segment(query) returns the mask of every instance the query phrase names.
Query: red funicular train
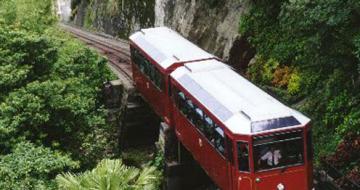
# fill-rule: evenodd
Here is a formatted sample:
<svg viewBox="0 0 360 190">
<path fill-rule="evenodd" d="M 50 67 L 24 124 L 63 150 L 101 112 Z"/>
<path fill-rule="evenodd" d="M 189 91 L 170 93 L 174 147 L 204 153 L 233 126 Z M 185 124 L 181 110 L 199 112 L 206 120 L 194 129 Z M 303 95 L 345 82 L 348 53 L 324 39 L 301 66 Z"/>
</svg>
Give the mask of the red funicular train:
<svg viewBox="0 0 360 190">
<path fill-rule="evenodd" d="M 165 27 L 142 29 L 130 37 L 130 45 L 132 58 L 133 76 L 137 88 L 159 116 L 170 126 L 174 129 L 179 140 L 191 153 L 195 159 L 220 189 L 229 190 L 312 190 L 312 150 L 310 120 L 300 113 L 284 105 L 245 79 L 215 57 L 185 39 L 175 32 Z"/>
</svg>

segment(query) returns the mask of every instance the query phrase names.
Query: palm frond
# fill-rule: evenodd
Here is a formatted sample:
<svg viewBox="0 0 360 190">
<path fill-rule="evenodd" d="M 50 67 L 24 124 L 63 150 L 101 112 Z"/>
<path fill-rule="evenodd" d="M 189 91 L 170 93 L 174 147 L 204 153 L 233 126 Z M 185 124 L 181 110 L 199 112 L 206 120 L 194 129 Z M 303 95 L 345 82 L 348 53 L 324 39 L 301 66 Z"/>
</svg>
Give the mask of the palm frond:
<svg viewBox="0 0 360 190">
<path fill-rule="evenodd" d="M 132 167 L 125 166 L 121 160 L 111 160 L 105 159 L 100 162 L 97 167 L 90 171 L 78 175 L 74 175 L 69 173 L 60 175 L 56 178 L 60 190 L 85 190 L 83 189 L 92 190 L 144 190 L 142 189 L 151 190 L 156 189 L 158 178 L 156 174 L 156 168 L 152 167 L 146 168 L 142 170 Z"/>
</svg>

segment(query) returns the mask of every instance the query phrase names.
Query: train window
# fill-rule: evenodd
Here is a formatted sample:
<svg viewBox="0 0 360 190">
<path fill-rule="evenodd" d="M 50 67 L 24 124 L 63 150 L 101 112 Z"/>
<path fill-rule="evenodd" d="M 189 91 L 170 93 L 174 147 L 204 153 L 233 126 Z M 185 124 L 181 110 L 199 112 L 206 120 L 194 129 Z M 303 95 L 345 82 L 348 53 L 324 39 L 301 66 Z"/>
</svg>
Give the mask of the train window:
<svg viewBox="0 0 360 190">
<path fill-rule="evenodd" d="M 140 71 L 143 73 L 146 73 L 146 64 L 144 60 L 145 60 L 143 56 L 137 51 L 137 59 Z"/>
<path fill-rule="evenodd" d="M 196 113 L 199 117 L 201 120 L 203 117 L 203 112 L 200 108 L 196 108 L 195 111 Z"/>
<path fill-rule="evenodd" d="M 204 132 L 205 127 L 203 118 L 204 116 L 204 115 L 203 111 L 199 108 L 197 108 L 199 107 L 195 108 L 195 119 L 194 123 L 197 128 L 200 128 L 198 129 L 202 132 Z"/>
<path fill-rule="evenodd" d="M 139 65 L 138 63 L 140 71 L 143 73 L 145 73 L 145 63 L 143 61 L 139 61 Z"/>
<path fill-rule="evenodd" d="M 156 67 L 155 70 L 155 77 L 154 79 L 155 85 L 161 89 L 163 89 L 164 84 L 163 83 L 162 76 L 160 72 Z"/>
<path fill-rule="evenodd" d="M 146 61 L 147 70 L 147 74 L 151 80 L 152 81 L 154 81 L 155 75 L 154 77 L 155 73 L 154 70 L 154 66 L 148 61 L 146 59 L 145 63 Z"/>
<path fill-rule="evenodd" d="M 194 122 L 194 105 L 190 99 L 187 99 L 185 105 L 185 110 L 184 108 L 185 113 L 184 113 L 190 122 L 191 121 L 193 124 Z"/>
<path fill-rule="evenodd" d="M 178 94 L 180 98 L 181 99 L 185 101 L 186 98 L 184 93 L 179 91 Z"/>
<path fill-rule="evenodd" d="M 219 127 L 218 127 L 216 128 L 215 129 L 214 144 L 216 149 L 222 154 L 224 155 L 225 151 L 224 142 L 224 134 L 223 130 Z"/>
<path fill-rule="evenodd" d="M 312 133 L 310 129 L 307 133 L 307 146 L 306 144 L 307 152 L 307 158 L 309 161 L 313 159 L 313 153 L 312 138 Z"/>
<path fill-rule="evenodd" d="M 211 118 L 209 117 L 205 114 L 204 115 L 204 122 L 205 126 L 204 133 L 207 138 L 210 142 L 212 142 L 214 137 L 214 124 Z"/>
<path fill-rule="evenodd" d="M 286 167 L 303 164 L 303 133 L 301 130 L 299 131 L 282 133 L 263 136 L 254 137 L 254 159 L 255 170 L 259 171 L 262 170 L 267 170 L 282 167 Z"/>
<path fill-rule="evenodd" d="M 140 59 L 138 50 L 134 49 L 136 48 L 131 47 L 131 56 L 133 63 L 139 66 L 140 66 Z"/>
<path fill-rule="evenodd" d="M 135 48 L 131 47 L 131 56 L 134 64 L 136 64 L 141 72 L 148 76 L 148 77 L 153 83 L 156 86 L 161 90 L 164 89 L 164 82 L 163 77 L 160 71 L 144 56 L 137 50 Z"/>
<path fill-rule="evenodd" d="M 245 172 L 249 172 L 250 171 L 249 164 L 249 148 L 248 143 L 244 142 L 239 142 L 237 143 L 238 153 L 238 166 L 239 171 Z"/>
<path fill-rule="evenodd" d="M 186 105 L 188 108 L 190 112 L 193 108 L 194 110 L 194 105 L 190 99 L 187 99 L 186 101 Z"/>
<path fill-rule="evenodd" d="M 294 125 L 299 125 L 300 123 L 297 119 L 292 116 L 289 117 L 279 118 L 267 120 L 261 121 L 252 122 L 251 127 L 252 132 L 259 132 L 274 129 L 285 127 L 296 126 Z"/>
<path fill-rule="evenodd" d="M 145 59 L 143 59 L 142 62 L 143 67 L 144 71 L 144 74 L 149 77 L 149 71 L 150 73 L 149 68 L 149 64 L 147 60 Z"/>
<path fill-rule="evenodd" d="M 186 102 L 186 98 L 183 92 L 179 92 L 178 94 L 179 96 L 179 100 L 178 105 L 180 109 L 180 111 L 184 114 L 188 113 L 186 111 L 186 105 L 185 107 Z"/>
<path fill-rule="evenodd" d="M 205 116 L 204 118 L 207 126 L 213 126 L 213 122 L 211 118 L 206 115 Z"/>
</svg>

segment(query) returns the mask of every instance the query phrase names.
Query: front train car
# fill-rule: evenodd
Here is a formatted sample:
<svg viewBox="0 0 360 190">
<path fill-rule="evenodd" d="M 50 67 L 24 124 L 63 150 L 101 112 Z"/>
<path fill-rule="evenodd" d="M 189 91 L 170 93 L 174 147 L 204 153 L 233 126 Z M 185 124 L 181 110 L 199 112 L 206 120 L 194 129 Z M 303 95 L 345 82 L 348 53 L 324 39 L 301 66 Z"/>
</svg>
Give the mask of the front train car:
<svg viewBox="0 0 360 190">
<path fill-rule="evenodd" d="M 174 109 L 175 129 L 178 137 L 220 189 L 249 190 L 312 190 L 312 149 L 310 123 L 310 119 L 298 112 L 286 106 L 235 72 L 228 66 L 216 60 L 208 60 L 199 62 L 188 63 L 171 73 L 173 90 L 172 98 L 177 109 Z"/>
</svg>

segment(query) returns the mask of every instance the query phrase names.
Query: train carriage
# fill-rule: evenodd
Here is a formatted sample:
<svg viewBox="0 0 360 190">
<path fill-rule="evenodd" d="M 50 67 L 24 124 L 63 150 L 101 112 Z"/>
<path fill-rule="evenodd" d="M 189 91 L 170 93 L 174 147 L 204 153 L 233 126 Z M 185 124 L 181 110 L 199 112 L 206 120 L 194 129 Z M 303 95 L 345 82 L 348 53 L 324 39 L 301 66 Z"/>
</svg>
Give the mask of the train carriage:
<svg viewBox="0 0 360 190">
<path fill-rule="evenodd" d="M 299 190 L 306 190 L 311 189 L 312 181 L 311 143 L 309 138 L 310 127 L 308 118 L 296 111 L 284 105 L 236 73 L 226 65 L 216 60 L 186 63 L 171 74 L 172 94 L 174 109 L 175 130 L 178 137 L 185 146 L 213 180 L 221 189 L 260 190 L 284 189 Z M 271 163 L 266 159 L 266 155 L 270 155 L 271 150 L 278 154 L 276 161 L 273 157 Z"/>
<path fill-rule="evenodd" d="M 312 190 L 312 151 L 310 119 L 298 112 L 286 106 L 257 87 L 235 72 L 228 66 L 220 61 L 214 56 L 205 52 L 170 30 L 162 27 L 143 30 L 131 36 L 131 46 L 134 74 L 134 80 L 138 89 L 163 119 L 174 129 L 177 136 L 180 141 L 220 189 L 229 190 L 286 190 Z M 158 70 L 163 82 L 163 90 L 155 92 L 156 88 L 150 85 L 152 75 L 142 68 L 143 61 L 139 61 L 139 55 Z"/>
<path fill-rule="evenodd" d="M 169 107 L 169 93 L 169 74 L 178 67 L 189 61 L 203 60 L 215 58 L 216 57 L 201 49 L 181 36 L 177 33 L 165 27 L 144 29 L 134 34 L 130 37 L 130 48 L 132 60 L 133 79 L 137 88 L 148 103 L 153 107 L 155 112 L 170 126 L 171 117 Z"/>
</svg>

